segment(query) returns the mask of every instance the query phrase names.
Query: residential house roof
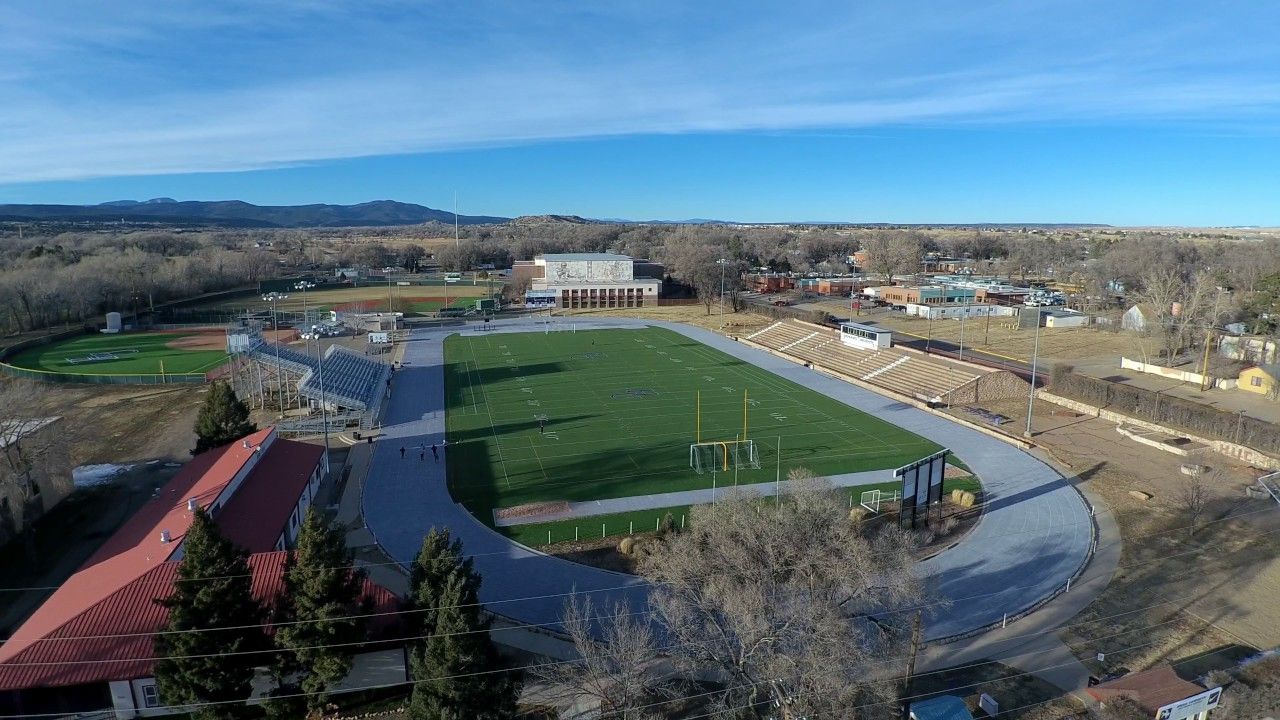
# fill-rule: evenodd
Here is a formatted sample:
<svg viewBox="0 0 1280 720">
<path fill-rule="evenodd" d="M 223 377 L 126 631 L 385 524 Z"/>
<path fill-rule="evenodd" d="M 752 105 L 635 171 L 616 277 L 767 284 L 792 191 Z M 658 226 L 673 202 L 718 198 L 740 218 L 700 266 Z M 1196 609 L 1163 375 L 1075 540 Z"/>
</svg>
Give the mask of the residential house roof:
<svg viewBox="0 0 1280 720">
<path fill-rule="evenodd" d="M 1280 381 L 1280 363 L 1264 363 L 1251 366 L 1251 368 L 1259 370 L 1272 378 L 1273 380 Z"/>
<path fill-rule="evenodd" d="M 1091 687 L 1086 690 L 1092 697 L 1101 702 L 1121 696 L 1130 698 L 1147 710 L 1153 712 L 1161 707 L 1196 695 L 1205 691 L 1204 687 L 1178 677 L 1171 665 L 1162 665 L 1145 671 L 1128 674 L 1116 679 Z"/>
</svg>

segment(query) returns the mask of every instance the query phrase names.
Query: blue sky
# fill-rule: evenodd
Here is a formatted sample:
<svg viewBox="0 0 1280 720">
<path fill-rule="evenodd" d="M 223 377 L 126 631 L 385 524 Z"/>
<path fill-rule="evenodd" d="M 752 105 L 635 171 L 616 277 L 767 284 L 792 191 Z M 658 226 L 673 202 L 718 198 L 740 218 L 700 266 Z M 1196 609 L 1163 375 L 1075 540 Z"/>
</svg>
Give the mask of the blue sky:
<svg viewBox="0 0 1280 720">
<path fill-rule="evenodd" d="M 124 198 L 239 199 L 266 204 L 361 201 L 388 198 L 448 208 L 458 192 L 461 212 L 492 214 L 572 213 L 594 217 L 931 222 L 1091 221 L 1117 224 L 1280 225 L 1280 42 L 1280 7 L 1270 3 L 902 1 L 750 3 L 660 2 L 420 2 L 311 0 L 289 3 L 11 0 L 0 7 L 0 202 L 92 203 Z"/>
</svg>

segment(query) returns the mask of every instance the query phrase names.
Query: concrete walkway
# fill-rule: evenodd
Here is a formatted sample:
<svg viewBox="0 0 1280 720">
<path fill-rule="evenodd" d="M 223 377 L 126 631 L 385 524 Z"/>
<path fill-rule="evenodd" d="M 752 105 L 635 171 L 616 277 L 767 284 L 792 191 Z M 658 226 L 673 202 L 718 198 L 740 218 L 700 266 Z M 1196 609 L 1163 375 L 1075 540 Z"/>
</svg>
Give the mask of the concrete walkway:
<svg viewBox="0 0 1280 720">
<path fill-rule="evenodd" d="M 726 484 L 716 488 L 682 491 L 569 503 L 567 510 L 532 516 L 500 519 L 495 517 L 494 524 L 498 527 L 508 527 L 569 519 L 682 506 L 712 503 L 727 492 L 736 491 L 747 492 L 762 497 L 772 497 L 781 491 L 785 493 L 790 485 L 789 481 L 736 485 Z M 890 470 L 877 470 L 828 476 L 824 479 L 836 487 L 854 487 L 893 481 Z M 732 473 L 725 473 L 731 479 Z"/>
<path fill-rule="evenodd" d="M 1061 590 L 1089 559 L 1094 527 L 1087 504 L 1067 480 L 1050 466 L 1016 447 L 923 410 L 884 397 L 699 328 L 657 321 L 612 318 L 557 320 L 563 326 L 576 325 L 579 329 L 665 327 L 948 447 L 983 480 L 987 509 L 978 525 L 956 546 L 917 565 L 932 592 L 946 604 L 932 604 L 926 614 L 925 638 L 930 641 L 979 631 L 1034 607 Z M 444 464 L 400 458 L 398 448 L 442 442 L 444 435 L 444 386 L 442 341 L 448 334 L 481 332 L 470 326 L 415 330 L 406 344 L 402 370 L 395 372 L 383 435 L 373 446 L 369 475 L 363 486 L 362 505 L 367 527 L 386 553 L 399 562 L 409 564 L 430 527 L 448 527 L 463 543 L 484 578 L 480 599 L 492 610 L 521 623 L 538 624 L 554 630 L 568 591 L 591 592 L 598 603 L 623 602 L 640 611 L 647 607 L 648 588 L 642 579 L 565 561 L 516 544 L 483 525 L 450 498 L 444 481 Z M 489 332 L 544 332 L 542 319 L 499 320 Z M 1070 595 L 1080 597 L 1091 590 L 1076 587 Z"/>
</svg>

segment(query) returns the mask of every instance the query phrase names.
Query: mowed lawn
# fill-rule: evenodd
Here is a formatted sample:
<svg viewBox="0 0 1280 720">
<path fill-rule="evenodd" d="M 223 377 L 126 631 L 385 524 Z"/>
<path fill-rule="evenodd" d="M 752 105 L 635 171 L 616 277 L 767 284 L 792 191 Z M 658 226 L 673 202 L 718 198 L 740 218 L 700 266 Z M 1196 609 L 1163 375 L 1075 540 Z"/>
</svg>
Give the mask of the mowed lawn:
<svg viewBox="0 0 1280 720">
<path fill-rule="evenodd" d="M 193 335 L 188 333 L 122 333 L 114 335 L 89 335 L 27 350 L 10 359 L 10 364 L 25 368 L 71 374 L 159 374 L 162 361 L 165 374 L 205 372 L 225 362 L 227 358 L 226 352 L 221 350 L 197 350 L 167 347 L 169 343 Z M 97 354 L 104 359 L 91 359 Z"/>
<path fill-rule="evenodd" d="M 712 487 L 712 474 L 699 475 L 689 467 L 689 446 L 695 437 L 695 397 L 701 392 L 702 440 L 732 440 L 743 431 L 743 390 L 748 393 L 748 434 L 757 444 L 762 468 L 737 471 L 736 482 L 746 484 L 772 481 L 780 463 L 776 447 L 781 443 L 781 474 L 801 465 L 823 475 L 897 467 L 941 449 L 934 443 L 671 331 L 659 329 L 450 336 L 445 343 L 449 479 L 452 495 L 486 523 L 492 523 L 491 509 L 542 501 L 582 501 Z M 716 482 L 722 488 L 735 482 L 734 471 L 717 473 Z M 538 418 L 545 417 L 545 432 L 540 432 Z"/>
</svg>

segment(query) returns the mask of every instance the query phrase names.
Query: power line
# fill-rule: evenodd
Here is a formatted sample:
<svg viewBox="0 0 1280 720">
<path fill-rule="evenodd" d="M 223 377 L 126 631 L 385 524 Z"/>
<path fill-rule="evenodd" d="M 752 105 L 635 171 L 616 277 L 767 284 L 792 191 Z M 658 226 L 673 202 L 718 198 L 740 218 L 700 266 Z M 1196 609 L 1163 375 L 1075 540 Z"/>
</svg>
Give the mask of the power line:
<svg viewBox="0 0 1280 720">
<path fill-rule="evenodd" d="M 637 580 L 625 585 L 512 598 L 483 602 L 348 615 L 333 618 L 285 621 L 271 624 L 275 627 L 320 622 L 329 622 L 413 614 L 438 610 L 511 603 L 555 598 L 633 588 L 645 582 L 654 587 L 663 583 L 645 580 L 637 575 Z M 160 630 L 148 632 L 92 635 L 49 638 L 33 638 L 31 642 L 64 641 L 81 641 L 162 635 L 195 632 L 209 632 L 252 629 L 262 625 L 257 624 L 209 628 L 195 628 L 183 630 Z M 1038 585 L 1005 587 L 1001 590 L 958 598 L 877 611 L 870 614 L 880 616 L 908 612 L 942 606 L 961 601 L 966 601 L 1001 595 L 1012 590 L 1031 589 Z M 1260 509 L 1237 514 L 1198 524 L 1199 527 L 1276 509 L 1269 506 Z M 1190 526 L 1179 526 L 1134 536 L 1129 540 L 1160 535 L 1186 529 Z M 1167 558 L 1192 554 L 1229 541 L 1229 539 L 1183 553 L 1163 556 Z M 543 627 L 561 623 L 554 621 L 548 623 L 534 623 L 512 626 L 511 629 Z M 1085 583 L 1105 576 L 1097 575 L 1092 577 L 1073 580 L 1073 584 Z M 1280 532 L 1280 528 L 1255 534 L 1255 538 Z M 16 637 L 9 637 L 5 642 L 12 641 Z M 713 575 L 697 576 L 703 578 Z"/>
</svg>

